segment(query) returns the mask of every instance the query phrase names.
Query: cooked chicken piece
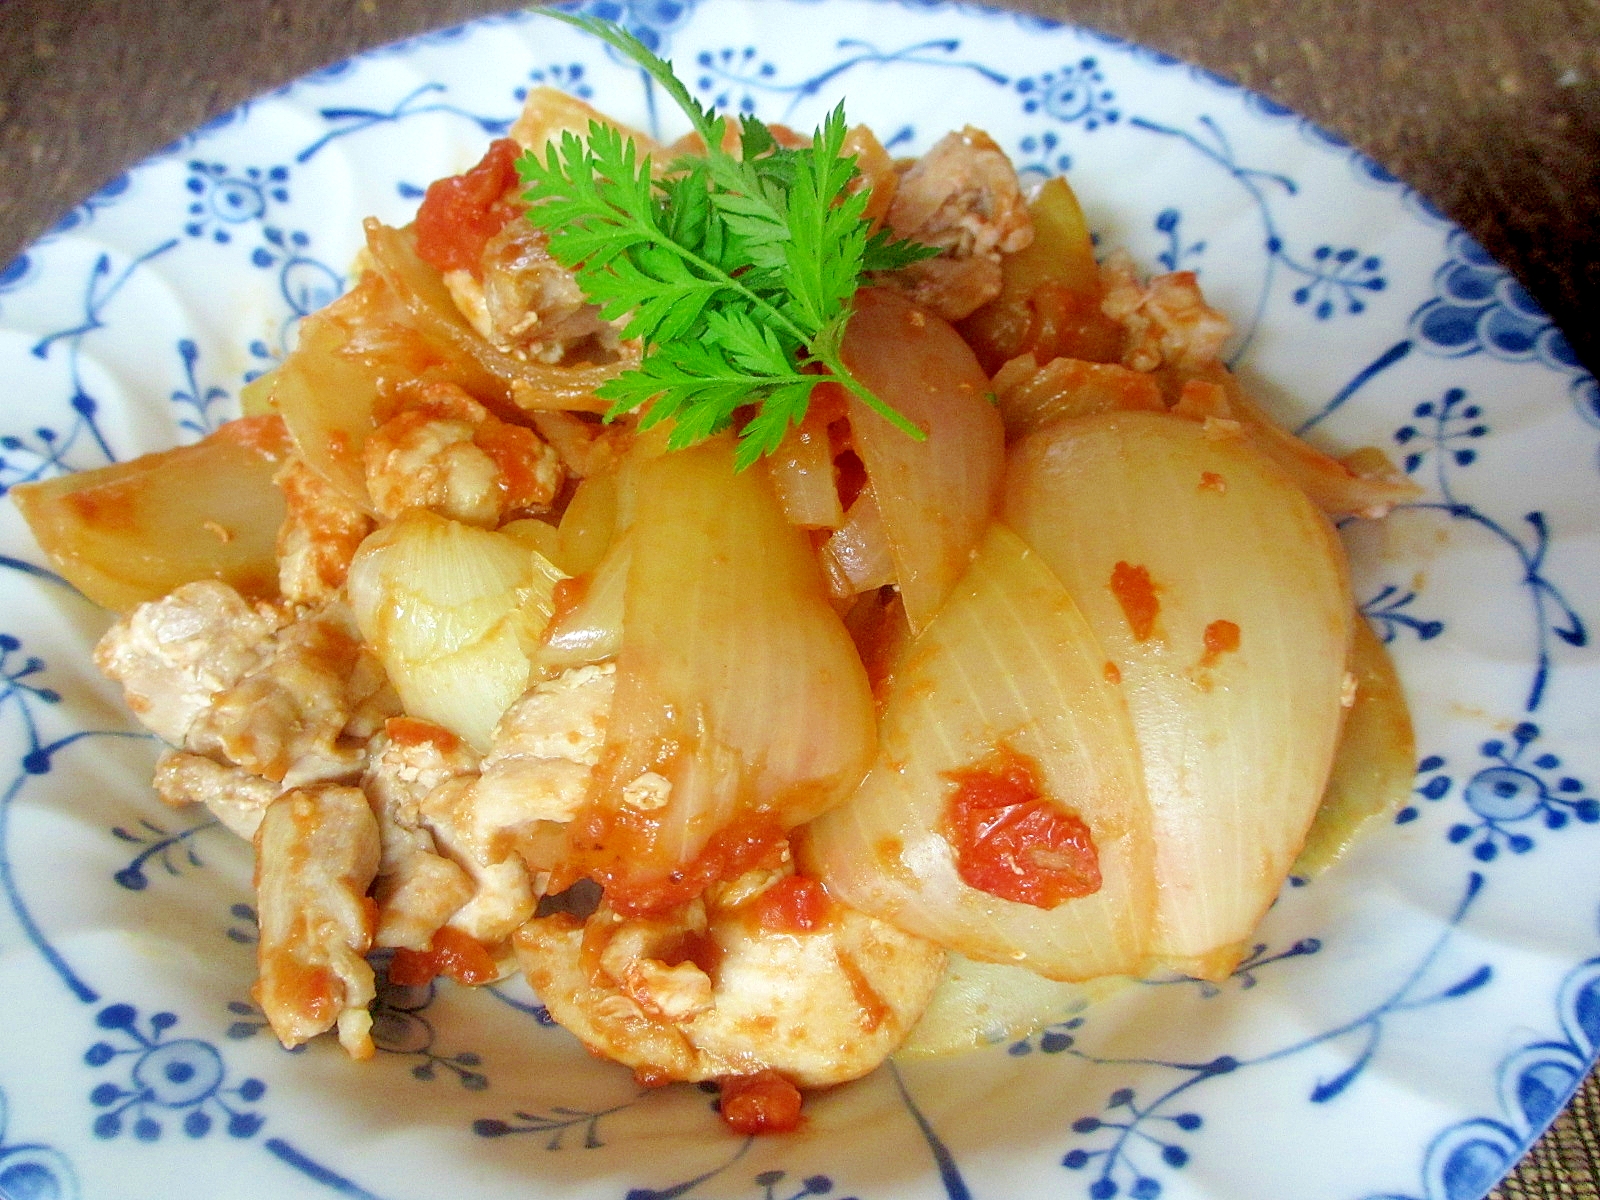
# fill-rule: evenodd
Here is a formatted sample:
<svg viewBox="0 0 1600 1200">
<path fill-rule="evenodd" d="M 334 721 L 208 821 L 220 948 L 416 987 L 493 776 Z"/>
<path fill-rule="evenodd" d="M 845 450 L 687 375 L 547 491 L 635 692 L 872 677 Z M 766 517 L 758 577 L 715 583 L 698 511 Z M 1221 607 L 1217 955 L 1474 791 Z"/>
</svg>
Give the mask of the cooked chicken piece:
<svg viewBox="0 0 1600 1200">
<path fill-rule="evenodd" d="M 347 738 L 367 742 L 382 730 L 387 720 L 403 712 L 401 701 L 377 656 L 364 646 L 346 682 L 347 705 L 349 714 L 344 734 Z"/>
<path fill-rule="evenodd" d="M 375 524 L 370 517 L 353 506 L 341 491 L 328 483 L 297 457 L 288 460 L 274 478 L 286 501 L 287 514 L 277 538 L 280 591 L 285 599 L 298 604 L 320 604 L 332 598 L 343 585 L 353 554 Z"/>
<path fill-rule="evenodd" d="M 1101 273 L 1104 285 L 1103 312 L 1124 327 L 1128 333 L 1122 364 L 1137 371 L 1153 371 L 1165 364 L 1188 370 L 1199 370 L 1218 361 L 1222 347 L 1232 331 L 1227 318 L 1204 302 L 1194 272 L 1177 272 L 1155 277 L 1141 285 L 1132 258 L 1120 250 L 1107 258 Z"/>
<path fill-rule="evenodd" d="M 632 1067 L 643 1079 L 700 1081 L 775 1071 L 799 1086 L 818 1087 L 854 1079 L 872 1070 L 897 1046 L 920 1016 L 940 976 L 945 954 L 937 946 L 835 902 L 817 888 L 814 919 L 797 923 L 784 918 L 784 889 L 814 885 L 767 871 L 747 887 L 744 879 L 712 892 L 669 918 L 624 919 L 603 906 L 584 923 L 567 913 L 531 920 L 514 939 L 524 972 L 553 1017 L 592 1049 Z"/>
<path fill-rule="evenodd" d="M 169 750 L 157 761 L 152 784 L 162 801 L 175 807 L 196 803 L 204 804 L 227 828 L 247 840 L 253 839 L 267 807 L 284 789 L 282 785 L 250 773 L 237 766 L 223 764 L 205 756 L 182 751 Z"/>
<path fill-rule="evenodd" d="M 261 663 L 230 687 L 219 691 L 190 727 L 183 746 L 289 786 L 349 777 L 363 769 L 366 748 L 361 741 L 343 736 L 351 715 L 349 684 L 364 650 L 350 610 L 342 603 L 336 603 L 305 614 L 279 631 L 266 648 Z"/>
<path fill-rule="evenodd" d="M 191 726 L 219 692 L 231 687 L 261 662 L 274 634 L 292 619 L 282 607 L 246 601 L 232 587 L 214 580 L 182 585 L 161 599 L 143 604 L 111 627 L 95 648 L 94 661 L 103 674 L 122 685 L 129 708 L 144 725 L 170 745 L 182 746 Z"/>
<path fill-rule="evenodd" d="M 279 1040 L 290 1049 L 336 1026 L 341 1045 L 358 1060 L 372 1056 L 370 1003 L 375 996 L 374 975 L 364 956 L 372 948 L 374 913 L 366 894 L 376 873 L 380 855 L 377 823 L 361 789 L 336 785 L 321 785 L 288 791 L 267 808 L 255 840 L 259 931 L 257 1000 Z"/>
<path fill-rule="evenodd" d="M 508 709 L 500 720 L 474 792 L 475 820 L 495 829 L 517 829 L 536 821 L 569 822 L 587 795 L 590 779 L 604 746 L 615 681 L 614 663 L 570 669 L 554 679 L 537 683 Z"/>
<path fill-rule="evenodd" d="M 587 795 L 590 777 L 602 751 L 614 682 L 613 665 L 578 668 L 536 685 L 507 710 L 496 730 L 491 751 L 479 765 L 473 752 L 445 729 L 409 718 L 390 721 L 368 768 L 365 785 L 378 813 L 385 848 L 379 886 L 380 916 L 379 943 L 423 950 L 432 934 L 446 923 L 489 948 L 505 941 L 533 912 L 539 890 L 520 851 L 523 838 L 539 824 L 569 822 Z"/>
<path fill-rule="evenodd" d="M 391 718 L 372 748 L 363 784 L 378 821 L 382 854 L 374 894 L 379 906 L 375 945 L 427 951 L 433 935 L 460 908 L 473 897 L 474 880 L 459 864 L 439 854 L 433 836 L 422 823 L 421 804 L 429 792 L 451 778 L 474 775 L 479 757 L 450 731 L 412 717 Z"/>
<path fill-rule="evenodd" d="M 142 605 L 107 632 L 94 653 L 98 667 L 123 687 L 130 709 L 168 744 L 286 787 L 353 776 L 365 763 L 364 737 L 380 711 L 394 711 L 394 697 L 360 640 L 349 610 L 340 602 L 317 609 L 247 602 L 225 584 L 208 581 L 184 585 L 160 600 Z M 173 779 L 171 789 L 175 796 L 186 786 Z"/>
<path fill-rule="evenodd" d="M 473 895 L 450 916 L 447 923 L 490 949 L 503 942 L 534 913 L 537 898 L 526 864 L 516 851 L 511 815 L 479 800 L 474 777 L 451 778 L 431 791 L 422 804 L 422 820 L 442 850 L 472 878 Z"/>
<path fill-rule="evenodd" d="M 556 453 L 531 430 L 502 422 L 455 385 L 438 384 L 427 387 L 368 436 L 363 452 L 366 481 L 374 506 L 386 517 L 393 518 L 409 508 L 425 508 L 465 524 L 494 528 L 515 514 L 546 510 L 561 488 L 565 475 Z"/>
<path fill-rule="evenodd" d="M 907 293 L 916 303 L 951 321 L 965 317 L 999 293 L 1001 282 L 1000 257 L 1031 244 L 1034 229 L 1015 169 L 1007 156 L 984 132 L 968 127 L 946 135 L 901 175 L 887 214 L 887 223 L 897 236 L 940 248 L 941 255 L 896 272 L 888 281 Z"/>
<path fill-rule="evenodd" d="M 505 351 L 533 361 L 556 364 L 571 356 L 593 360 L 615 354 L 619 343 L 618 328 L 600 317 L 598 307 L 587 301 L 572 272 L 548 254 L 548 233 L 523 220 L 511 220 L 484 244 L 478 277 L 465 270 L 448 271 L 444 277 L 458 308 L 488 342 Z"/>
</svg>

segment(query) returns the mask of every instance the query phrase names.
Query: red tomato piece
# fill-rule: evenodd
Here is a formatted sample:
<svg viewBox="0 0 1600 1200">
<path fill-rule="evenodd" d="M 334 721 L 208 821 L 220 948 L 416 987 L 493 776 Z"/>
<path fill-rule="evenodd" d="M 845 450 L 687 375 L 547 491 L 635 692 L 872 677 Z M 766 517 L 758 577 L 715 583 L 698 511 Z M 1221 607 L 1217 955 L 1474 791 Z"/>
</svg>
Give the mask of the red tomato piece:
<svg viewBox="0 0 1600 1200">
<path fill-rule="evenodd" d="M 1097 854 L 1088 826 L 1079 817 L 1060 808 L 1044 796 L 1032 763 L 1016 752 L 1003 748 L 992 761 L 947 775 L 957 786 L 947 805 L 943 832 L 955 851 L 958 874 L 967 885 L 997 897 L 1045 909 L 1099 891 L 1101 880 Z"/>
<path fill-rule="evenodd" d="M 793 875 L 780 880 L 759 896 L 755 903 L 755 910 L 759 926 L 769 931 L 783 933 L 800 933 L 814 931 L 825 921 L 829 905 L 829 896 L 820 881 L 805 876 Z"/>
<path fill-rule="evenodd" d="M 480 162 L 464 173 L 438 180 L 429 186 L 418 211 L 415 224 L 417 254 L 441 272 L 464 269 L 479 277 L 484 246 L 518 210 L 515 202 L 506 202 L 506 194 L 518 180 L 515 162 L 522 150 L 512 139 L 500 139 L 493 142 Z"/>
<path fill-rule="evenodd" d="M 721 1080 L 720 1114 L 722 1119 L 733 1131 L 744 1134 L 777 1133 L 792 1131 L 800 1124 L 802 1097 L 797 1088 L 775 1071 L 764 1070 L 751 1075 L 728 1077 Z"/>
<path fill-rule="evenodd" d="M 462 985 L 474 986 L 492 982 L 499 976 L 498 968 L 493 958 L 483 946 L 470 936 L 447 925 L 435 933 L 427 951 L 414 951 L 403 948 L 397 949 L 388 969 L 388 980 L 397 986 L 408 987 L 424 986 L 442 973 Z"/>
</svg>

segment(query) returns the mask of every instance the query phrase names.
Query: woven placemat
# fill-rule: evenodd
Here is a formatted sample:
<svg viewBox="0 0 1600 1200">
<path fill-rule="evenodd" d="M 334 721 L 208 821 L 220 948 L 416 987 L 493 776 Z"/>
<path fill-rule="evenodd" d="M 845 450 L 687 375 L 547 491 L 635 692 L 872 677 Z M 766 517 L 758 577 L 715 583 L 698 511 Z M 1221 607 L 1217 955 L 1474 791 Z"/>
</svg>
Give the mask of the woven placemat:
<svg viewBox="0 0 1600 1200">
<path fill-rule="evenodd" d="M 1600 1072 L 1591 1072 L 1571 1102 L 1508 1178 L 1489 1194 L 1489 1200 L 1600 1200 Z"/>
</svg>

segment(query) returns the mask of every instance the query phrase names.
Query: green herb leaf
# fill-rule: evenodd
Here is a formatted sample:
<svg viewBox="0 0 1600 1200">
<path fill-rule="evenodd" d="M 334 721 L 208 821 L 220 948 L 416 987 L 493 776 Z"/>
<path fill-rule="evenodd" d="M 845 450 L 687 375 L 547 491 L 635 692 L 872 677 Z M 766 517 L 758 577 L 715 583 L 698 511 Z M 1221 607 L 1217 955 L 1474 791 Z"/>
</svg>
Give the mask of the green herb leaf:
<svg viewBox="0 0 1600 1200">
<path fill-rule="evenodd" d="M 617 128 L 592 121 L 586 141 L 569 132 L 540 155 L 526 152 L 518 162 L 532 221 L 548 231 L 550 254 L 574 272 L 581 287 L 608 320 L 628 319 L 623 336 L 640 339 L 645 349 L 639 364 L 600 388 L 612 418 L 643 409 L 641 428 L 671 419 L 670 447 L 681 448 L 726 429 L 745 406 L 755 407 L 741 430 L 735 465 L 741 470 L 778 447 L 789 428 L 803 419 L 814 386 L 829 375 L 916 440 L 926 435 L 850 375 L 840 352 L 853 296 L 867 272 L 896 269 L 938 253 L 932 248 L 870 232 L 853 156 L 844 154 L 848 128 L 842 105 L 829 114 L 807 147 L 783 147 L 770 128 L 749 115 L 740 117 L 738 153 L 723 148 L 728 122 L 697 102 L 669 65 L 623 29 L 596 18 L 546 10 L 546 14 L 595 35 L 636 63 L 678 104 L 708 148 L 705 157 L 680 157 L 660 172 Z"/>
</svg>

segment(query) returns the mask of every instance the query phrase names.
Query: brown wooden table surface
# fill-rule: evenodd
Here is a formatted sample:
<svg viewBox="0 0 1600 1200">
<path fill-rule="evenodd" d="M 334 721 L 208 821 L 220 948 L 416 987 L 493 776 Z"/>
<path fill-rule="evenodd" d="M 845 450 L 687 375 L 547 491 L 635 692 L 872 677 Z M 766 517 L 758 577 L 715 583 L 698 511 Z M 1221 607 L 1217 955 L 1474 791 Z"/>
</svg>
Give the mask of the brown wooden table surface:
<svg viewBox="0 0 1600 1200">
<path fill-rule="evenodd" d="M 1350 140 L 1429 198 L 1513 271 L 1557 321 L 1588 368 L 1600 369 L 1600 337 L 1593 316 L 1600 303 L 1600 0 L 1000 0 L 1005 5 L 1091 26 L 1186 58 L 1261 91 Z M 183 132 L 252 95 L 364 48 L 508 6 L 483 0 L 0 0 L 0 265 L 6 263 L 84 195 Z M 1600 1200 L 1600 1082 L 1595 1075 L 1512 1176 L 1491 1194 L 1497 1200 Z"/>
</svg>

